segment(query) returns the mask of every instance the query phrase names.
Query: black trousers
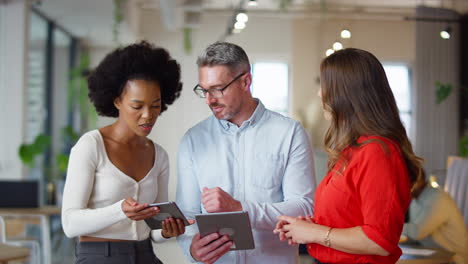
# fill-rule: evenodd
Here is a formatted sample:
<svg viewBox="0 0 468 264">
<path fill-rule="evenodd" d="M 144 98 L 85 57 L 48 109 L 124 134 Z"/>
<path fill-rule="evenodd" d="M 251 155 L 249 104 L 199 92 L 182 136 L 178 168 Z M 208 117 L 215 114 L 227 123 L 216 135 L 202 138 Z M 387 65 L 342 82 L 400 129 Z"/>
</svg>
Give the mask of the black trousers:
<svg viewBox="0 0 468 264">
<path fill-rule="evenodd" d="M 79 242 L 76 247 L 76 257 L 75 264 L 162 264 L 162 262 L 155 256 L 150 239 L 147 239 L 142 241 L 128 242 Z"/>
</svg>

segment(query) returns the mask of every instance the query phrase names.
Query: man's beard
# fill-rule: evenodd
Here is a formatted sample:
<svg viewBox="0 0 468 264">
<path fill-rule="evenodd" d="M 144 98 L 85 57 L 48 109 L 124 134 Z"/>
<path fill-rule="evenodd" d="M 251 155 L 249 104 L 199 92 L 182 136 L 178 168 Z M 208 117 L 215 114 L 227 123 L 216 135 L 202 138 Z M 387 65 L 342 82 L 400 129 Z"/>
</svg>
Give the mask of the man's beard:
<svg viewBox="0 0 468 264">
<path fill-rule="evenodd" d="M 220 120 L 229 120 L 233 118 L 239 111 L 229 111 L 226 105 L 221 104 L 217 103 L 209 104 L 210 108 L 215 116 L 217 118 Z M 223 114 L 222 112 L 218 113 L 214 113 L 216 112 L 212 109 L 215 107 L 219 107 L 217 106 L 223 107 L 223 111 L 228 111 Z M 217 116 L 217 114 L 222 114 L 222 116 L 220 117 Z"/>
</svg>

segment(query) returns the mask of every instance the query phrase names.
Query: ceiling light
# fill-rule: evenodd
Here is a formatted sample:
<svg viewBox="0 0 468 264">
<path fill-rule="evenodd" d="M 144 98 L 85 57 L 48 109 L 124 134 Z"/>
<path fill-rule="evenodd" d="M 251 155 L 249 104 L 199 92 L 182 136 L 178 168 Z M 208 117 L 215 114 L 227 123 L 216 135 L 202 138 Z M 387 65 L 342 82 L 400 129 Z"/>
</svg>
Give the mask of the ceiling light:
<svg viewBox="0 0 468 264">
<path fill-rule="evenodd" d="M 241 29 L 234 28 L 232 31 L 232 33 L 237 34 L 241 32 L 243 30 Z"/>
<path fill-rule="evenodd" d="M 234 24 L 234 28 L 237 29 L 241 30 L 245 28 L 246 26 L 246 24 L 240 21 L 238 21 Z"/>
<path fill-rule="evenodd" d="M 248 16 L 245 12 L 241 12 L 236 15 L 236 19 L 239 23 L 240 22 L 244 23 L 248 21 Z"/>
<path fill-rule="evenodd" d="M 249 6 L 257 6 L 258 4 L 256 0 L 249 0 L 248 5 Z"/>
<path fill-rule="evenodd" d="M 343 29 L 341 32 L 341 38 L 346 39 L 347 39 L 351 38 L 351 32 L 347 29 Z"/>
<path fill-rule="evenodd" d="M 434 188 L 438 188 L 440 187 L 438 183 L 437 182 L 437 177 L 433 175 L 432 174 L 429 178 L 429 182 L 432 187 Z"/>
<path fill-rule="evenodd" d="M 343 49 L 343 45 L 339 42 L 337 41 L 332 45 L 334 46 L 332 46 L 335 51 Z"/>
<path fill-rule="evenodd" d="M 441 31 L 440 32 L 440 37 L 443 39 L 450 39 L 451 35 L 450 36 L 451 31 L 451 27 L 449 25 L 448 27 Z"/>
<path fill-rule="evenodd" d="M 333 49 L 328 49 L 326 52 L 326 55 L 327 57 L 335 52 L 334 51 Z"/>
</svg>

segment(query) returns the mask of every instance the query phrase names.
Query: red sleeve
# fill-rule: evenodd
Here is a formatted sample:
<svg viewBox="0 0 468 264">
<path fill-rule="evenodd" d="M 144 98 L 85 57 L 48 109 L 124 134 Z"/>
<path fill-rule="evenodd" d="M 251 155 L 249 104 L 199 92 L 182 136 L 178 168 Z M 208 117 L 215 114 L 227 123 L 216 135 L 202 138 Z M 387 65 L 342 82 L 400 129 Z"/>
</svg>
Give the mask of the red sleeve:
<svg viewBox="0 0 468 264">
<path fill-rule="evenodd" d="M 353 176 L 359 198 L 360 206 L 364 222 L 362 228 L 365 234 L 373 241 L 387 251 L 391 253 L 398 247 L 398 243 L 404 222 L 404 217 L 410 202 L 410 187 L 407 169 L 403 159 L 400 154 L 396 146 L 390 143 L 383 143 L 373 142 L 362 146 L 355 157 L 356 163 L 355 172 Z"/>
</svg>

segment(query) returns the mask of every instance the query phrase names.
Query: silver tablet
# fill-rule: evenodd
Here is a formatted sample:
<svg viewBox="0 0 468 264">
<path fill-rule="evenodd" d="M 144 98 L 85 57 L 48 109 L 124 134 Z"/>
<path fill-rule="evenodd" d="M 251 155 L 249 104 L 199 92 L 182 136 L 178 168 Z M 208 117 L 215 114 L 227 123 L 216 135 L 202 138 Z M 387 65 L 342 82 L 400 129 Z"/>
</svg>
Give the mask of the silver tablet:
<svg viewBox="0 0 468 264">
<path fill-rule="evenodd" d="M 242 211 L 237 212 L 225 212 L 221 213 L 199 214 L 195 215 L 196 220 L 201 237 L 203 237 L 212 233 L 217 232 L 221 235 L 228 235 L 232 239 L 234 243 L 231 250 L 242 250 L 253 249 L 255 248 L 250 221 L 249 219 L 248 212 Z"/>
<path fill-rule="evenodd" d="M 161 203 L 157 203 L 151 204 L 148 206 L 153 207 L 159 207 L 160 211 L 159 213 L 152 217 L 144 220 L 151 229 L 162 229 L 162 221 L 166 219 L 171 217 L 175 219 L 181 219 L 183 222 L 185 226 L 189 225 L 188 221 L 180 210 L 175 202 L 165 202 Z"/>
</svg>

